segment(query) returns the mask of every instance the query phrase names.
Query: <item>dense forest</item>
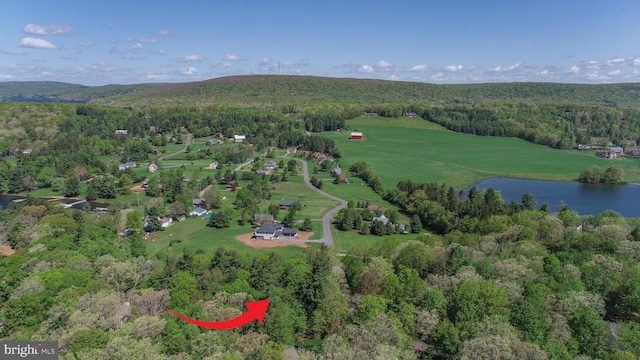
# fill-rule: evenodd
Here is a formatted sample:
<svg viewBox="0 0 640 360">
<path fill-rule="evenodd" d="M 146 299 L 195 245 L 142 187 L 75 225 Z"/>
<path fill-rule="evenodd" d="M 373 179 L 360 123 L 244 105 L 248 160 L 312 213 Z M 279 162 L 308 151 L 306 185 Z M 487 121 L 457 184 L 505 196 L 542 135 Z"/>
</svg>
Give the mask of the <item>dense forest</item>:
<svg viewBox="0 0 640 360">
<path fill-rule="evenodd" d="M 283 359 L 292 346 L 303 359 L 437 359 L 461 358 L 550 359 L 595 358 L 630 359 L 640 355 L 638 312 L 640 308 L 640 225 L 613 212 L 583 217 L 567 208 L 554 215 L 536 207 L 535 199 L 524 195 L 522 203 L 504 206 L 495 192 L 475 192 L 466 200 L 449 196 L 450 189 L 444 185 L 403 182 L 388 194 L 408 211 L 419 215 L 419 225 L 445 234 L 442 238 L 415 233 L 412 240 L 392 236 L 375 243 L 358 244 L 343 258 L 335 258 L 327 247 L 310 247 L 300 258 L 283 259 L 273 252 L 253 257 L 222 248 L 212 253 L 184 251 L 181 255 L 162 258 L 146 258 L 140 214 L 127 215 L 127 227 L 136 231 L 129 237 L 119 237 L 120 213 L 95 216 L 78 210 L 63 209 L 33 198 L 0 212 L 3 239 L 13 244 L 18 252 L 0 260 L 0 300 L 3 304 L 1 334 L 4 339 L 57 339 L 64 359 Z M 272 301 L 263 324 L 255 322 L 237 330 L 213 331 L 193 326 L 164 311 L 166 306 L 190 317 L 212 322 L 232 318 L 246 311 L 243 303 L 266 298 Z M 458 219 L 447 230 L 431 215 L 436 207 Z M 457 205 L 458 213 L 446 210 Z"/>
<path fill-rule="evenodd" d="M 441 104 L 458 103 L 477 104 L 497 102 L 566 103 L 629 107 L 637 106 L 640 95 L 640 85 L 631 83 L 590 85 L 583 84 L 534 83 L 450 84 L 437 85 L 425 83 L 381 80 L 283 75 L 251 75 L 225 77 L 190 83 L 163 84 L 113 85 L 93 87 L 51 82 L 0 82 L 0 100 L 16 97 L 25 98 L 54 98 L 64 100 L 83 100 L 116 106 L 221 105 L 252 106 L 278 108 L 285 106 L 291 107 L 318 104 L 356 104 L 389 103 L 411 104 L 416 103 Z"/>
</svg>

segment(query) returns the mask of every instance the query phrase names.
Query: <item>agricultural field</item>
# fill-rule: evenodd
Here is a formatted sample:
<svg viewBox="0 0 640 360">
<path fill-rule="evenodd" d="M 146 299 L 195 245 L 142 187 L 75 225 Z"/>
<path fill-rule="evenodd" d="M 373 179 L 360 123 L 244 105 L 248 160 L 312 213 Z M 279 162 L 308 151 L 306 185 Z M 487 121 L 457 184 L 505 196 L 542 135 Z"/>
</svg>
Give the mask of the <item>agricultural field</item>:
<svg viewBox="0 0 640 360">
<path fill-rule="evenodd" d="M 624 181 L 635 182 L 640 180 L 639 160 L 626 158 L 608 160 L 595 157 L 593 151 L 559 150 L 527 142 L 518 138 L 488 137 L 456 133 L 421 119 L 399 118 L 361 117 L 353 120 L 347 120 L 347 125 L 350 129 L 364 132 L 364 141 L 349 141 L 349 131 L 323 133 L 335 141 L 343 156 L 339 164 L 346 170 L 354 161 L 363 160 L 370 164 L 384 181 L 386 187 L 395 186 L 400 180 L 407 179 L 422 182 L 444 182 L 458 189 L 462 189 L 477 182 L 482 179 L 501 176 L 535 179 L 574 181 L 583 169 L 596 165 L 602 167 L 614 166 L 623 168 L 625 172 Z"/>
</svg>

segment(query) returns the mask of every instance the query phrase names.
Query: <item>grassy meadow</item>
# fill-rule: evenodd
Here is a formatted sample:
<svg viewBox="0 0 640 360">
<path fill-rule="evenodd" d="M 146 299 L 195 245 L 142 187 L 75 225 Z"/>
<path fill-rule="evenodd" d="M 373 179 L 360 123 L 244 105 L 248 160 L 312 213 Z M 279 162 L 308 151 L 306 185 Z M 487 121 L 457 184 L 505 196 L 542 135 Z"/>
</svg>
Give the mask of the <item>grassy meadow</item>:
<svg viewBox="0 0 640 360">
<path fill-rule="evenodd" d="M 593 151 L 559 150 L 527 142 L 518 138 L 486 137 L 452 132 L 422 119 L 369 117 L 362 117 L 346 121 L 351 130 L 363 131 L 364 141 L 349 141 L 350 130 L 323 134 L 334 139 L 343 156 L 339 164 L 346 170 L 354 161 L 363 160 L 369 163 L 383 180 L 386 187 L 394 187 L 400 180 L 407 179 L 422 182 L 444 182 L 460 189 L 475 183 L 482 179 L 501 176 L 535 179 L 574 181 L 583 169 L 596 165 L 602 167 L 614 166 L 623 168 L 625 172 L 625 180 L 631 182 L 640 181 L 639 160 L 624 158 L 608 160 L 595 157 Z"/>
</svg>

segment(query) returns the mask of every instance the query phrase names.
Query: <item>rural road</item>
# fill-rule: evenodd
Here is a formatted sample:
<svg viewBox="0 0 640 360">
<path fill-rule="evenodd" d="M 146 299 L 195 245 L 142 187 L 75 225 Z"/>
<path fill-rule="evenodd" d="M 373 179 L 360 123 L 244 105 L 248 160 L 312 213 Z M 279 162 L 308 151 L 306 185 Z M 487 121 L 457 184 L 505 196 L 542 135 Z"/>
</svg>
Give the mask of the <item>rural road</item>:
<svg viewBox="0 0 640 360">
<path fill-rule="evenodd" d="M 192 138 L 192 134 L 191 133 L 187 133 L 187 137 L 185 145 L 183 149 L 171 154 L 167 154 L 159 158 L 159 160 L 164 160 L 168 157 L 171 157 L 176 155 L 182 153 L 186 152 L 187 147 L 189 147 L 191 143 Z"/>
<path fill-rule="evenodd" d="M 302 163 L 303 167 L 303 176 L 305 183 L 315 191 L 333 200 L 337 201 L 341 204 L 332 209 L 325 214 L 322 219 L 323 233 L 323 238 L 317 241 L 323 243 L 329 247 L 334 247 L 334 244 L 331 232 L 331 224 L 332 218 L 339 210 L 347 207 L 347 202 L 344 200 L 336 197 L 332 195 L 326 193 L 312 185 L 310 179 L 308 171 L 308 167 L 307 162 L 302 160 L 296 159 Z"/>
</svg>

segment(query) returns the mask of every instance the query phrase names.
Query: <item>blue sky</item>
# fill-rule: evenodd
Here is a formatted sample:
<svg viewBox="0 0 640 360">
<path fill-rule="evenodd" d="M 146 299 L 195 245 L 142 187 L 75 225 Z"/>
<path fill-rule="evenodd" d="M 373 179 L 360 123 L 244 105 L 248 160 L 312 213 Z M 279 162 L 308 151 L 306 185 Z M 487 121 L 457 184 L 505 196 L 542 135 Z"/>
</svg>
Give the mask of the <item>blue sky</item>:
<svg viewBox="0 0 640 360">
<path fill-rule="evenodd" d="M 123 84 L 154 82 L 190 82 L 231 75 L 264 74 L 284 74 L 383 79 L 437 83 L 467 83 L 532 81 L 578 83 L 640 82 L 640 1 L 505 0 L 425 0 L 421 1 L 387 0 L 228 1 L 68 0 L 19 0 L 4 4 L 0 16 L 0 81 L 60 81 L 88 85 Z"/>
</svg>

